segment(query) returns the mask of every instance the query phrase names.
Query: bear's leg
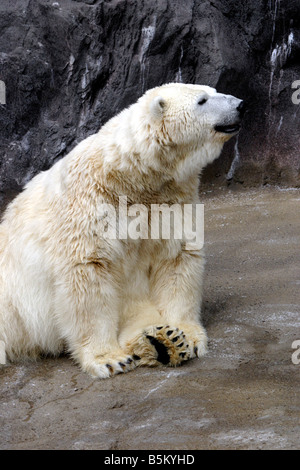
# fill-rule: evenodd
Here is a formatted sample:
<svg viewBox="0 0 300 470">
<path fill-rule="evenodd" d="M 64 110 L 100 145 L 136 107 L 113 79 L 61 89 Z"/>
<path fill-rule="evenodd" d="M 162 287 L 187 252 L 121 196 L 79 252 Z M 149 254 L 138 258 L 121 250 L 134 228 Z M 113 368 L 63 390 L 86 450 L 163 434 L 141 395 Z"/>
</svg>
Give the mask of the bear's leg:
<svg viewBox="0 0 300 470">
<path fill-rule="evenodd" d="M 160 362 L 175 366 L 190 358 L 203 356 L 206 352 L 207 342 L 207 336 L 200 320 L 200 314 L 202 291 L 202 281 L 204 262 L 202 251 L 181 251 L 176 258 L 165 259 L 163 252 L 161 258 L 157 256 L 157 264 L 153 263 L 150 280 L 150 307 L 145 304 L 142 308 L 136 310 L 134 319 L 121 336 L 121 341 L 127 351 L 140 357 L 139 365 L 156 365 Z"/>
<path fill-rule="evenodd" d="M 111 274 L 100 266 L 93 263 L 78 265 L 69 272 L 65 282 L 61 281 L 56 293 L 56 320 L 62 336 L 66 341 L 70 352 L 75 360 L 81 365 L 82 369 L 94 377 L 105 378 L 113 375 L 131 370 L 136 366 L 133 358 L 120 347 L 117 338 L 119 319 L 119 294 L 116 283 Z"/>
<path fill-rule="evenodd" d="M 150 283 L 151 289 L 151 297 L 165 324 L 173 325 L 183 332 L 189 345 L 190 357 L 201 357 L 206 353 L 207 343 L 207 335 L 201 323 L 200 315 L 202 294 L 202 281 L 204 265 L 204 258 L 201 250 L 197 251 L 190 251 L 186 250 L 179 253 L 177 257 L 172 259 L 167 259 L 153 267 Z"/>
</svg>

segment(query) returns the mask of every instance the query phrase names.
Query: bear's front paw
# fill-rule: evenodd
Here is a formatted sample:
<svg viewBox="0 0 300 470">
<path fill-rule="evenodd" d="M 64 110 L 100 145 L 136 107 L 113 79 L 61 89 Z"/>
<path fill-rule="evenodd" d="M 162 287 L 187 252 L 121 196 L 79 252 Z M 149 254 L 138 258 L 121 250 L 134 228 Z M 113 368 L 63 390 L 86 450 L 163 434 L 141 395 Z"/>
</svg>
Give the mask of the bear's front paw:
<svg viewBox="0 0 300 470">
<path fill-rule="evenodd" d="M 135 359 L 130 355 L 124 355 L 109 353 L 111 354 L 100 355 L 95 357 L 93 361 L 83 366 L 83 369 L 90 374 L 93 378 L 106 378 L 111 377 L 117 374 L 128 372 L 134 369 L 137 365 Z"/>
<path fill-rule="evenodd" d="M 162 364 L 170 366 L 178 366 L 183 362 L 189 359 L 191 355 L 191 349 L 186 339 L 184 332 L 178 328 L 167 325 L 165 326 L 157 326 L 149 327 L 127 344 L 127 350 L 135 358 L 137 358 L 137 365 L 158 366 L 156 365 Z"/>
</svg>

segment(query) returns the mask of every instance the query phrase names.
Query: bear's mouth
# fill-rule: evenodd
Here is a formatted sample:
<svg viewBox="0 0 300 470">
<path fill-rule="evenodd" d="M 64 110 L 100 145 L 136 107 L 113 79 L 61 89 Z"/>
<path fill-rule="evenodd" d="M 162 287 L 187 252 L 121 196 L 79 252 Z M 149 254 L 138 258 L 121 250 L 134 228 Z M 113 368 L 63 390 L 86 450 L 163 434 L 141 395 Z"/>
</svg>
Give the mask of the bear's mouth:
<svg viewBox="0 0 300 470">
<path fill-rule="evenodd" d="M 224 125 L 217 125 L 215 126 L 215 130 L 218 132 L 229 134 L 235 133 L 239 131 L 241 126 L 240 123 L 234 123 L 236 124 Z"/>
</svg>

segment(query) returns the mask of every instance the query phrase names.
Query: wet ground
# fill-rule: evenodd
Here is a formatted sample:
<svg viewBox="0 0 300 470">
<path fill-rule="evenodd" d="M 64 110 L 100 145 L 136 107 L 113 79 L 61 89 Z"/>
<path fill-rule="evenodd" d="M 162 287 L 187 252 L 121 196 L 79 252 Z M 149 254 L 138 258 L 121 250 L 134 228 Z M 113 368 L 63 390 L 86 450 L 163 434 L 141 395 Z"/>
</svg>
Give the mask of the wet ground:
<svg viewBox="0 0 300 470">
<path fill-rule="evenodd" d="M 201 360 L 193 360 L 176 370 L 163 367 L 155 369 L 143 368 L 108 380 L 95 381 L 81 371 L 66 357 L 4 367 L 0 371 L 0 449 L 142 449 L 155 450 L 232 449 L 299 449 L 300 433 L 300 365 L 292 363 L 292 343 L 300 338 L 300 242 L 300 191 L 264 188 L 245 192 L 228 190 L 207 192 L 202 199 L 205 204 L 205 241 L 207 261 L 204 294 L 203 317 L 210 338 L 209 353 Z"/>
</svg>

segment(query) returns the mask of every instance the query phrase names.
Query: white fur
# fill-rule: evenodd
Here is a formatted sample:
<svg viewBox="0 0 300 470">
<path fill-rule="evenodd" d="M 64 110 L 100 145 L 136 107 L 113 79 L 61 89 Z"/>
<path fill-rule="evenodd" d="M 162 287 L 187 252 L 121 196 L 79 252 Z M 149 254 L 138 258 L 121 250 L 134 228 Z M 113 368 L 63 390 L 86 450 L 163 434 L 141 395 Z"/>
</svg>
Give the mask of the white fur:
<svg viewBox="0 0 300 470">
<path fill-rule="evenodd" d="M 85 370 L 98 377 L 109 376 L 105 363 L 113 364 L 117 373 L 119 365 L 130 355 L 130 340 L 148 327 L 168 323 L 182 328 L 190 340 L 191 347 L 197 346 L 199 356 L 205 352 L 206 336 L 200 321 L 201 289 L 204 262 L 202 252 L 183 251 L 181 240 L 104 240 L 101 236 L 99 205 L 104 202 L 116 205 L 118 196 L 126 194 L 132 203 L 198 203 L 198 175 L 203 167 L 219 155 L 223 144 L 229 137 L 214 131 L 214 125 L 232 118 L 239 100 L 219 94 L 209 87 L 177 84 L 169 84 L 149 91 L 136 103 L 112 119 L 96 134 L 85 139 L 68 155 L 47 171 L 36 176 L 9 206 L 0 227 L 0 341 L 4 342 L 7 356 L 10 360 L 41 353 L 59 354 L 65 346 Z M 203 96 L 209 99 L 202 107 L 197 104 Z"/>
</svg>

